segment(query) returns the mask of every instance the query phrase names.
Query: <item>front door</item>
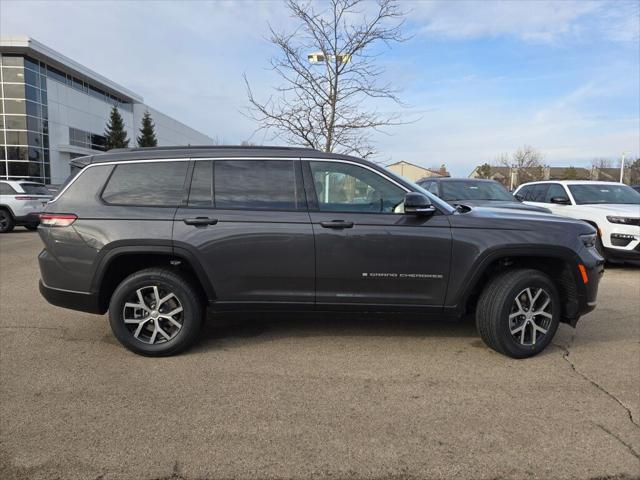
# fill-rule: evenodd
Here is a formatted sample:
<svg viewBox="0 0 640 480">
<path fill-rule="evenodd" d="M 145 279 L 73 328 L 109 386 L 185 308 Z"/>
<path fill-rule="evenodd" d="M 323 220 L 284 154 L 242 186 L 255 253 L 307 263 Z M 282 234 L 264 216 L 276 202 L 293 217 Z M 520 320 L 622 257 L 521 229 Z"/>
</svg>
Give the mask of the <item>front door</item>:
<svg viewBox="0 0 640 480">
<path fill-rule="evenodd" d="M 187 203 L 177 210 L 174 225 L 174 246 L 191 250 L 205 270 L 215 292 L 217 305 L 244 305 L 248 308 L 276 305 L 282 302 L 312 308 L 314 300 L 314 239 L 302 186 L 299 159 L 243 159 L 223 160 L 195 160 Z"/>
<path fill-rule="evenodd" d="M 428 306 L 439 308 L 443 305 L 448 278 L 451 249 L 451 233 L 447 215 L 417 216 L 403 213 L 403 200 L 407 189 L 371 167 L 353 162 L 332 160 L 303 161 L 305 187 L 316 244 L 316 301 L 319 307 L 327 306 L 360 308 L 365 304 L 379 307 Z"/>
</svg>

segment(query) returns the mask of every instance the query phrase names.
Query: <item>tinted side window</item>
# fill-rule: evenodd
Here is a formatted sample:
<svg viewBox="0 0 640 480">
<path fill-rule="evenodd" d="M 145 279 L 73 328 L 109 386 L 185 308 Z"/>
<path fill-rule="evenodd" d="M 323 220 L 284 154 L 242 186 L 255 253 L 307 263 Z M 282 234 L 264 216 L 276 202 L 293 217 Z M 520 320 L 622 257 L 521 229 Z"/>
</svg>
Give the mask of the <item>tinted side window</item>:
<svg viewBox="0 0 640 480">
<path fill-rule="evenodd" d="M 147 206 L 178 206 L 182 200 L 184 183 L 188 162 L 175 162 L 126 163 L 117 165 L 104 190 L 102 197 L 105 202 L 113 204 Z"/>
<path fill-rule="evenodd" d="M 405 191 L 401 188 L 375 172 L 355 164 L 336 162 L 315 162 L 311 161 L 310 166 L 320 211 L 333 211 L 393 213 L 404 200 Z"/>
<path fill-rule="evenodd" d="M 51 192 L 47 189 L 45 185 L 32 183 L 22 183 L 21 186 L 25 193 L 33 195 L 51 195 Z"/>
<path fill-rule="evenodd" d="M 531 191 L 527 197 L 527 200 L 533 202 L 544 202 L 545 196 L 548 188 L 548 184 L 539 184 L 537 185 L 533 185 L 530 187 Z"/>
<path fill-rule="evenodd" d="M 196 161 L 194 167 L 190 190 L 188 204 L 189 206 L 206 207 L 213 207 L 213 161 Z"/>
<path fill-rule="evenodd" d="M 5 183 L 0 183 L 0 195 L 12 195 L 16 193 L 17 193 L 9 184 Z"/>
<path fill-rule="evenodd" d="M 551 198 L 557 197 L 561 197 L 568 198 L 567 194 L 563 187 L 559 184 L 550 184 L 544 199 L 544 203 L 551 203 Z"/>
<path fill-rule="evenodd" d="M 427 182 L 423 182 L 419 185 L 421 186 L 426 190 L 435 195 L 439 196 L 438 190 L 438 186 L 437 182 L 431 181 L 425 181 Z"/>
<path fill-rule="evenodd" d="M 517 193 L 517 198 L 523 201 L 528 201 L 531 191 L 531 187 L 529 186 L 525 186 L 521 188 L 520 188 Z"/>
<path fill-rule="evenodd" d="M 305 208 L 299 182 L 297 178 L 295 161 L 290 160 L 216 160 L 214 164 L 214 206 L 219 209 L 279 210 L 293 210 Z"/>
</svg>

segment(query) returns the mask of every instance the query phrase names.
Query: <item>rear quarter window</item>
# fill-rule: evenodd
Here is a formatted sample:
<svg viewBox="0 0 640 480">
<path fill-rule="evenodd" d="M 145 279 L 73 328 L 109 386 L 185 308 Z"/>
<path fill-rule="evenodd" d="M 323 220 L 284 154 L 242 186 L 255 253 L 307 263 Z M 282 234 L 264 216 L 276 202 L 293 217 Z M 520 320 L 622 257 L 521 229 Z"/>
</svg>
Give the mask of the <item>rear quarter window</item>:
<svg viewBox="0 0 640 480">
<path fill-rule="evenodd" d="M 10 185 L 6 183 L 0 183 L 0 195 L 13 195 L 17 193 L 14 188 Z"/>
<path fill-rule="evenodd" d="M 47 189 L 45 185 L 40 184 L 28 183 L 19 184 L 23 190 L 26 194 L 35 195 L 51 195 L 51 192 Z"/>
<path fill-rule="evenodd" d="M 126 163 L 117 165 L 108 181 L 102 194 L 102 200 L 109 204 L 139 206 L 178 206 L 183 198 L 185 178 L 189 162 L 181 161 L 179 162 L 160 162 Z"/>
</svg>

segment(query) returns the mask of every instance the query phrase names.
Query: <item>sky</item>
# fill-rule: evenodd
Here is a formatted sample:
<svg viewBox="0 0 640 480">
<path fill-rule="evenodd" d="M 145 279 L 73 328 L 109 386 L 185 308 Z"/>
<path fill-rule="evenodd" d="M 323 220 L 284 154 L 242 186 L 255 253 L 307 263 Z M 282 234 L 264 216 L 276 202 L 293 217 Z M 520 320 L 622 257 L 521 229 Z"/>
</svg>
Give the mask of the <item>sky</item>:
<svg viewBox="0 0 640 480">
<path fill-rule="evenodd" d="M 544 163 L 554 166 L 589 166 L 594 158 L 619 159 L 623 152 L 636 159 L 640 154 L 640 1 L 601 1 L 403 1 L 399 4 L 407 12 L 404 31 L 409 40 L 380 50 L 379 65 L 385 69 L 384 79 L 399 88 L 403 106 L 382 103 L 379 107 L 401 115 L 408 122 L 374 134 L 379 163 L 404 160 L 429 168 L 445 164 L 454 175 L 467 176 L 475 166 L 529 144 L 544 153 Z M 265 99 L 280 82 L 269 68 L 269 59 L 278 52 L 267 40 L 269 26 L 289 32 L 297 26 L 281 1 L 154 1 L 52 1 L 0 0 L 0 34 L 29 36 L 143 96 L 147 104 L 228 145 L 248 140 L 261 144 L 276 143 L 262 133 L 255 133 L 257 125 L 243 114 L 248 104 L 242 75 L 246 74 L 257 97 Z"/>
</svg>

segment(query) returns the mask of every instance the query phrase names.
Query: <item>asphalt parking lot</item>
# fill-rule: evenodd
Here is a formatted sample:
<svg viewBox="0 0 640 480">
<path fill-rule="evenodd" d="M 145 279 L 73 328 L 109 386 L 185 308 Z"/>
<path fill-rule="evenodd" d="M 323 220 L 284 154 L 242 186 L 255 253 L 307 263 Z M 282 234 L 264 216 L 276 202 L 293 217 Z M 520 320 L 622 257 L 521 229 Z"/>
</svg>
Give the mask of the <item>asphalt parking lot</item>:
<svg viewBox="0 0 640 480">
<path fill-rule="evenodd" d="M 582 319 L 576 330 L 562 324 L 551 348 L 536 358 L 517 362 L 489 350 L 477 337 L 473 323 L 451 324 L 397 319 L 332 317 L 319 320 L 248 319 L 219 326 L 208 324 L 197 347 L 178 357 L 155 359 L 139 357 L 118 345 L 105 318 L 50 307 L 37 293 L 39 238 L 35 233 L 18 229 L 0 238 L 0 479 L 283 479 L 306 478 L 359 479 L 477 478 L 481 479 L 560 478 L 626 479 L 640 477 L 640 268 L 626 267 L 607 268 L 600 290 L 598 309 Z"/>
</svg>

